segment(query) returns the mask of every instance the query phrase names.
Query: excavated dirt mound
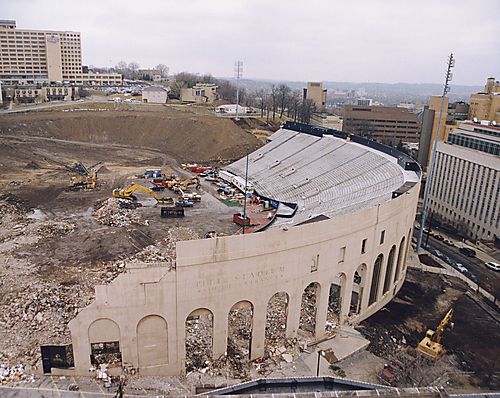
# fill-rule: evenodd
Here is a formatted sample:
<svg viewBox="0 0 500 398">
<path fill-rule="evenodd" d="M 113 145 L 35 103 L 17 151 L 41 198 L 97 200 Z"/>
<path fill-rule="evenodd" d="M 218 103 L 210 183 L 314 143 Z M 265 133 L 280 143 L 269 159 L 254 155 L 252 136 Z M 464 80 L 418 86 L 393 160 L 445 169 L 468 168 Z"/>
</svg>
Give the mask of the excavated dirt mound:
<svg viewBox="0 0 500 398">
<path fill-rule="evenodd" d="M 237 159 L 245 155 L 247 151 L 255 149 L 262 144 L 252 135 L 247 133 L 230 120 L 215 117 L 209 114 L 196 114 L 174 110 L 150 112 L 109 110 L 102 112 L 79 112 L 49 111 L 4 115 L 0 116 L 0 134 L 11 135 L 28 135 L 99 144 L 116 144 L 157 149 L 172 155 L 182 161 L 225 161 Z"/>
</svg>

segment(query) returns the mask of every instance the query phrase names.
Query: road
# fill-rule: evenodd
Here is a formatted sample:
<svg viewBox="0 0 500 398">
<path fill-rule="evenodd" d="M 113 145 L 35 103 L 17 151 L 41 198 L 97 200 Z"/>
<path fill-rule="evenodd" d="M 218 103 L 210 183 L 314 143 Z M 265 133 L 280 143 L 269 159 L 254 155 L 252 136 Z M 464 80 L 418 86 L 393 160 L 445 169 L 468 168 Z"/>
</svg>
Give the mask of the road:
<svg viewBox="0 0 500 398">
<path fill-rule="evenodd" d="M 445 257 L 440 258 L 444 261 L 451 265 L 458 263 L 460 263 L 468 269 L 474 276 L 477 280 L 476 281 L 479 285 L 490 293 L 496 296 L 500 296 L 500 273 L 489 269 L 484 265 L 484 261 L 476 257 L 468 257 L 459 252 L 459 248 L 457 247 L 449 246 L 429 235 L 428 246 L 428 250 L 436 249 L 448 257 L 448 261 Z M 424 249 L 427 237 L 426 233 L 424 234 L 423 245 Z M 418 238 L 418 230 L 414 229 L 414 237 Z"/>
</svg>

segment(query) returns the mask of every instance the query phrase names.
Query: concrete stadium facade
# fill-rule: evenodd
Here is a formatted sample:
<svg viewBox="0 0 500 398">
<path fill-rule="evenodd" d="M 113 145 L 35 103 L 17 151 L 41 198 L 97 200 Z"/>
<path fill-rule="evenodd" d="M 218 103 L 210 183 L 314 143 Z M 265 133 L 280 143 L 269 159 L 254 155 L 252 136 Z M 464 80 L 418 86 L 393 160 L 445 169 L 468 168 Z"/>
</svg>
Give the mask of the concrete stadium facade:
<svg viewBox="0 0 500 398">
<path fill-rule="evenodd" d="M 193 315 L 208 315 L 212 322 L 212 358 L 217 359 L 227 351 L 228 315 L 232 309 L 246 306 L 251 308 L 250 360 L 262 356 L 265 348 L 268 304 L 277 293 L 286 294 L 286 337 L 295 337 L 299 334 L 301 306 L 305 289 L 313 283 L 316 290 L 314 339 L 325 337 L 331 286 L 337 286 L 340 298 L 340 308 L 336 317 L 338 324 L 355 324 L 375 313 L 388 303 L 402 287 L 406 273 L 406 259 L 410 243 L 420 183 L 418 181 L 403 193 L 376 205 L 329 219 L 288 227 L 275 228 L 259 233 L 177 242 L 175 268 L 163 264 L 131 266 L 110 284 L 96 287 L 95 302 L 81 311 L 70 323 L 76 374 L 87 374 L 91 364 L 92 347 L 108 342 L 118 344 L 123 364 L 135 369 L 142 375 L 176 375 L 184 372 L 186 359 L 186 320 Z"/>
</svg>

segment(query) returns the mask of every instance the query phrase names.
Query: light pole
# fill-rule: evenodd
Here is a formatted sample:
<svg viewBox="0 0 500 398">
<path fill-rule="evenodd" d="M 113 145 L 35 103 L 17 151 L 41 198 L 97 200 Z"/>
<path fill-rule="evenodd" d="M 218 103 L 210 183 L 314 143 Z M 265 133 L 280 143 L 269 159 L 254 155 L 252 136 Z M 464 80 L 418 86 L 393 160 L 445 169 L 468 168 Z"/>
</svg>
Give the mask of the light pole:
<svg viewBox="0 0 500 398">
<path fill-rule="evenodd" d="M 242 75 L 243 71 L 243 62 L 241 61 L 236 61 L 235 63 L 235 67 L 236 87 L 236 116 L 235 120 L 239 120 L 239 81 Z"/>
<path fill-rule="evenodd" d="M 244 199 L 243 220 L 243 228 L 242 232 L 243 236 L 245 233 L 245 229 L 247 217 L 246 206 L 247 208 L 247 191 L 248 183 L 247 185 L 248 180 L 248 176 L 249 156 L 249 151 L 247 148 L 246 163 L 245 178 Z"/>
<path fill-rule="evenodd" d="M 316 372 L 316 376 L 319 377 L 320 369 L 320 360 L 323 355 L 324 357 L 324 352 L 323 350 L 319 350 L 318 352 L 317 367 Z"/>
<path fill-rule="evenodd" d="M 437 154 L 437 146 L 439 138 L 439 135 L 442 118 L 444 103 L 446 94 L 449 92 L 449 84 L 452 79 L 452 75 L 451 70 L 454 66 L 455 60 L 452 52 L 448 58 L 448 64 L 445 78 L 445 82 L 441 99 L 440 109 L 438 122 L 432 150 L 431 162 L 430 163 L 427 172 L 427 178 L 421 212 L 420 230 L 416 250 L 418 254 L 421 250 L 422 242 L 426 216 L 428 199 L 433 179 L 433 175 Z"/>
</svg>

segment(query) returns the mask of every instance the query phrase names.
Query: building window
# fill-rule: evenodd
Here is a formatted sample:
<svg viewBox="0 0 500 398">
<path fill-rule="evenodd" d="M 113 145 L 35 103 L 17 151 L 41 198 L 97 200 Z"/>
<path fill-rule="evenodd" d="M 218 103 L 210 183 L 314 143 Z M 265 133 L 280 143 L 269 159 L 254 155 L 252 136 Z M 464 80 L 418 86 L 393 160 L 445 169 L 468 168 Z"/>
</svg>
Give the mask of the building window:
<svg viewBox="0 0 500 398">
<path fill-rule="evenodd" d="M 385 240 L 385 230 L 381 232 L 380 239 L 380 244 L 383 244 Z"/>
<path fill-rule="evenodd" d="M 361 250 L 361 254 L 365 254 L 366 253 L 366 249 L 367 239 L 363 239 L 362 241 Z"/>
<path fill-rule="evenodd" d="M 339 263 L 341 263 L 345 261 L 346 247 L 346 246 L 340 248 L 339 259 Z"/>
</svg>

